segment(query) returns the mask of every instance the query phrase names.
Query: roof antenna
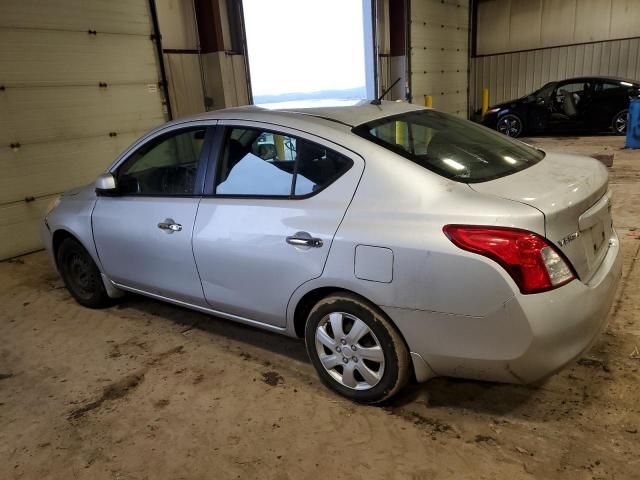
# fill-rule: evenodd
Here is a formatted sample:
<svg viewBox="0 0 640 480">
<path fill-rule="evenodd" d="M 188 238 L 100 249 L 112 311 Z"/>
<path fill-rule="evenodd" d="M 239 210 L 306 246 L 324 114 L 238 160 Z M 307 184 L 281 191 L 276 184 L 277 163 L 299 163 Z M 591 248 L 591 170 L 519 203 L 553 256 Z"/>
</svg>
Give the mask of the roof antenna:
<svg viewBox="0 0 640 480">
<path fill-rule="evenodd" d="M 380 105 L 381 101 L 384 97 L 401 79 L 401 77 L 398 77 L 396 81 L 389 87 L 377 98 L 371 101 L 370 104 L 375 105 Z"/>
</svg>

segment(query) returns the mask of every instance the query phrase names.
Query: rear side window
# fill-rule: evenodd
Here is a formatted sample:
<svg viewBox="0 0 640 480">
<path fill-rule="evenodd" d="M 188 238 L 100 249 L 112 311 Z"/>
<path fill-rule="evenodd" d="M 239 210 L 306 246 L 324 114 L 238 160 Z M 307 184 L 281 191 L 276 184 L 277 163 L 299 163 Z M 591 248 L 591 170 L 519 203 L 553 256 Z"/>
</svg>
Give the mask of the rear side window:
<svg viewBox="0 0 640 480">
<path fill-rule="evenodd" d="M 354 128 L 355 133 L 407 158 L 412 161 L 447 178 L 466 183 L 482 182 L 505 176 L 527 168 L 544 158 L 544 153 L 523 143 L 472 122 L 460 119 L 454 116 L 431 110 L 420 110 L 377 120 Z"/>
<path fill-rule="evenodd" d="M 215 191 L 217 195 L 283 197 L 303 197 L 314 193 L 326 187 L 347 171 L 352 164 L 351 160 L 319 144 L 303 139 L 271 131 L 251 128 L 233 128 L 228 130 L 222 154 L 220 158 Z"/>
</svg>

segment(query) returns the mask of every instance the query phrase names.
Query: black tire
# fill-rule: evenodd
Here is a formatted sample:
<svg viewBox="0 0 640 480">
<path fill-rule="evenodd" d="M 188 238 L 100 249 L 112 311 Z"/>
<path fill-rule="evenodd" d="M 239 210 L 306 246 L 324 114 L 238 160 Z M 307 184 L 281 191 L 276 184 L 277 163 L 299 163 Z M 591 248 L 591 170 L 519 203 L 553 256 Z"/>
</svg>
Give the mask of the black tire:
<svg viewBox="0 0 640 480">
<path fill-rule="evenodd" d="M 61 244 L 57 253 L 57 265 L 66 287 L 70 293 L 78 303 L 86 307 L 95 309 L 109 306 L 111 302 L 108 296 L 101 277 L 100 271 L 90 255 L 86 250 L 79 242 L 72 238 L 66 238 Z"/>
<path fill-rule="evenodd" d="M 371 404 L 381 403 L 395 395 L 409 380 L 411 375 L 410 356 L 404 340 L 389 319 L 378 309 L 359 297 L 345 292 L 331 295 L 318 302 L 310 312 L 305 327 L 305 341 L 308 354 L 323 383 L 336 392 L 356 402 Z M 330 314 L 341 315 L 344 335 L 347 339 L 357 320 L 361 320 L 368 328 L 368 332 L 355 340 L 352 346 L 339 342 L 336 334 L 331 328 Z M 316 342 L 316 333 L 320 327 L 326 332 L 331 332 L 331 340 L 335 340 L 335 350 Z M 338 376 L 344 378 L 344 369 L 350 360 L 346 356 L 354 355 L 350 366 L 352 373 L 349 380 L 356 381 L 357 385 L 353 387 L 347 386 L 334 377 Z M 370 386 L 361 372 L 364 367 L 370 370 L 377 370 L 379 374 L 377 383 Z M 361 354 L 374 349 L 380 354 L 379 347 L 384 361 L 378 362 L 363 357 L 355 359 Z M 325 368 L 320 358 L 321 353 L 323 358 L 336 357 L 337 365 L 330 369 Z M 340 347 L 344 347 L 349 353 L 340 353 Z M 354 346 L 358 348 L 351 351 Z"/>
<path fill-rule="evenodd" d="M 516 138 L 521 136 L 524 131 L 524 124 L 522 120 L 519 116 L 515 114 L 509 113 L 498 118 L 496 128 L 496 130 L 510 137 Z"/>
<path fill-rule="evenodd" d="M 626 135 L 626 133 L 628 122 L 628 116 L 629 112 L 628 109 L 624 109 L 616 114 L 613 118 L 611 124 L 611 128 L 616 135 Z"/>
</svg>

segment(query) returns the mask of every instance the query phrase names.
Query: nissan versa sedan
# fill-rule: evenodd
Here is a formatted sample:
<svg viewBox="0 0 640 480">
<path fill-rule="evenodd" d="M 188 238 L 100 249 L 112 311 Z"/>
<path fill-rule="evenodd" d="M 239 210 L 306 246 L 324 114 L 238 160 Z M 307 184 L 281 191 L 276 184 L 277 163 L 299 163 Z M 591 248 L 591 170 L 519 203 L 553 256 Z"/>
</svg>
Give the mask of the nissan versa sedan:
<svg viewBox="0 0 640 480">
<path fill-rule="evenodd" d="M 71 295 L 84 307 L 105 307 L 124 292 L 134 292 L 230 320 L 305 339 L 308 354 L 322 381 L 335 391 L 358 402 L 379 403 L 393 396 L 409 381 L 444 376 L 522 383 L 544 379 L 583 353 L 603 330 L 621 273 L 619 242 L 612 225 L 607 170 L 592 158 L 543 152 L 474 123 L 405 103 L 384 102 L 380 105 L 362 102 L 354 106 L 275 112 L 254 107 L 223 110 L 174 121 L 149 132 L 124 152 L 94 184 L 68 192 L 53 204 L 42 225 L 44 242 Z"/>
<path fill-rule="evenodd" d="M 482 117 L 482 124 L 514 138 L 526 133 L 611 132 L 620 135 L 626 134 L 630 98 L 637 98 L 640 94 L 640 82 L 621 78 L 599 77 L 581 77 L 548 83 L 533 93 L 516 100 L 508 101 L 491 107 Z"/>
</svg>

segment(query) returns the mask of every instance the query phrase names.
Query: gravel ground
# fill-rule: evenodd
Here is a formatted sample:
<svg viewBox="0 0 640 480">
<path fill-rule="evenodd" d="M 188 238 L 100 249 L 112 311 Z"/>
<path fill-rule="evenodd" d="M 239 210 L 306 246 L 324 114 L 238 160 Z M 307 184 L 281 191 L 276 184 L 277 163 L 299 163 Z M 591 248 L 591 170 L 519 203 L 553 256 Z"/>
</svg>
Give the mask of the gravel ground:
<svg viewBox="0 0 640 480">
<path fill-rule="evenodd" d="M 107 310 L 91 311 L 78 306 L 70 297 L 41 252 L 0 263 L 0 339 L 0 479 L 303 479 L 310 478 L 389 479 L 640 479 L 640 269 L 636 262 L 640 253 L 640 153 L 620 149 L 624 140 L 618 137 L 535 138 L 528 141 L 552 150 L 616 154 L 611 172 L 615 222 L 621 237 L 624 260 L 623 281 L 605 333 L 583 358 L 539 386 L 519 386 L 446 379 L 411 386 L 386 408 L 359 406 L 332 394 L 319 383 L 300 342 L 135 296 Z"/>
</svg>

